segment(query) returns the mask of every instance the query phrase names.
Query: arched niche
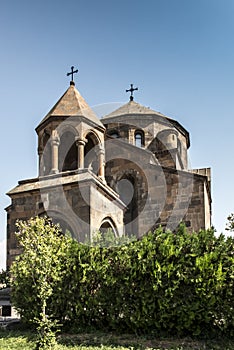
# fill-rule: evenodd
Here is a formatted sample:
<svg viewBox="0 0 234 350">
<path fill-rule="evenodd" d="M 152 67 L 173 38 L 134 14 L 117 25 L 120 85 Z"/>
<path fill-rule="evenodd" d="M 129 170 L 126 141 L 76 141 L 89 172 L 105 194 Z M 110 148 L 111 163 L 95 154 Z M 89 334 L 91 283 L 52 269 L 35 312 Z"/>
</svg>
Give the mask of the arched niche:
<svg viewBox="0 0 234 350">
<path fill-rule="evenodd" d="M 84 150 L 84 166 L 85 168 L 89 168 L 91 170 L 96 174 L 98 174 L 99 166 L 98 158 L 99 148 L 100 141 L 95 133 L 91 132 L 89 132 L 86 136 L 86 142 Z"/>
<path fill-rule="evenodd" d="M 106 217 L 102 222 L 100 227 L 99 230 L 102 234 L 104 236 L 108 231 L 112 231 L 116 237 L 117 235 L 118 237 L 118 234 L 116 226 L 114 222 L 111 217 Z"/>
<path fill-rule="evenodd" d="M 58 153 L 59 151 L 59 164 L 58 164 L 60 173 L 61 172 L 66 171 L 73 170 L 77 169 L 78 165 L 77 164 L 78 155 L 77 154 L 77 147 L 76 142 L 75 135 L 73 132 L 69 131 L 64 131 L 60 137 L 60 141 L 59 148 Z"/>
</svg>

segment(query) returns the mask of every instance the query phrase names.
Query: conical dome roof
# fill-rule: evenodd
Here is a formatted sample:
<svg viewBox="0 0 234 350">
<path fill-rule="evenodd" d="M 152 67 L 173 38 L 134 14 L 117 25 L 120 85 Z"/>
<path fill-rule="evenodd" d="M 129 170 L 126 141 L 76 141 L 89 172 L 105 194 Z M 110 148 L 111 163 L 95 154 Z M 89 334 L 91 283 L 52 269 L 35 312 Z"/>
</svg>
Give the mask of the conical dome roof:
<svg viewBox="0 0 234 350">
<path fill-rule="evenodd" d="M 45 124 L 46 121 L 52 117 L 54 118 L 59 117 L 72 117 L 76 116 L 83 117 L 100 127 L 104 128 L 102 123 L 84 99 L 76 88 L 73 82 L 63 95 L 58 101 L 44 118 L 35 130 L 39 130 L 41 126 Z"/>
</svg>

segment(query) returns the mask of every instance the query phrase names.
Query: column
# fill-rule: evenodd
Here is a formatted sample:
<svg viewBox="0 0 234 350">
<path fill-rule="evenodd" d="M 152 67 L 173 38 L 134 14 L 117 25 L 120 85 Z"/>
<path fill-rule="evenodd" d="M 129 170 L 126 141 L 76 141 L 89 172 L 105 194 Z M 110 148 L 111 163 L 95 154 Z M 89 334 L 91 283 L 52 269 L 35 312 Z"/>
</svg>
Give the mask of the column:
<svg viewBox="0 0 234 350">
<path fill-rule="evenodd" d="M 51 155 L 52 153 L 51 162 L 52 164 L 51 173 L 54 174 L 59 172 L 58 165 L 58 149 L 60 142 L 59 137 L 57 136 L 51 136 L 51 141 L 50 139 L 51 147 Z"/>
<path fill-rule="evenodd" d="M 38 147 L 38 153 L 39 159 L 38 168 L 39 176 L 43 176 L 44 174 L 44 162 L 43 151 L 42 147 Z"/>
<path fill-rule="evenodd" d="M 78 169 L 83 169 L 84 167 L 84 148 L 86 141 L 82 139 L 78 138 L 76 138 L 76 144 L 78 148 Z"/>
<path fill-rule="evenodd" d="M 105 182 L 105 152 L 103 148 L 101 148 L 99 149 L 98 160 L 99 164 L 98 175 L 102 180 L 103 181 Z"/>
</svg>

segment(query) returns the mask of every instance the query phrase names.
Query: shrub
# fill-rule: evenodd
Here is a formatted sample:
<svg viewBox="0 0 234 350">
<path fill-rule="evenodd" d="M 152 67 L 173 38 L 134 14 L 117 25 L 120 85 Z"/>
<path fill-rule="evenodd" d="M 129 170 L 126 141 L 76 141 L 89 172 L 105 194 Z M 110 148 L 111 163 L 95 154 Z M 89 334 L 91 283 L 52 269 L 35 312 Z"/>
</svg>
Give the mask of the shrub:
<svg viewBox="0 0 234 350">
<path fill-rule="evenodd" d="M 56 254 L 56 261 L 50 258 L 57 277 L 48 279 L 51 288 L 46 300 L 47 313 L 62 324 L 80 328 L 87 326 L 110 330 L 128 331 L 138 333 L 150 333 L 154 332 L 178 335 L 199 336 L 212 334 L 218 332 L 223 335 L 233 335 L 234 319 L 233 306 L 234 256 L 234 239 L 223 235 L 216 237 L 213 229 L 191 234 L 186 232 L 185 226 L 181 225 L 177 233 L 165 232 L 160 228 L 154 232 L 150 232 L 140 240 L 113 247 L 107 247 L 99 245 L 91 247 L 77 242 L 71 239 L 63 241 L 64 246 L 59 255 L 56 251 L 47 250 L 42 254 Z M 26 289 L 33 291 L 30 298 L 22 301 L 25 308 L 21 307 L 25 316 L 31 307 L 35 309 L 36 297 L 38 290 L 37 283 L 30 277 L 26 282 Z M 14 282 L 18 293 L 26 292 L 24 285 Z M 22 272 L 19 268 L 14 267 L 16 282 Z"/>
</svg>

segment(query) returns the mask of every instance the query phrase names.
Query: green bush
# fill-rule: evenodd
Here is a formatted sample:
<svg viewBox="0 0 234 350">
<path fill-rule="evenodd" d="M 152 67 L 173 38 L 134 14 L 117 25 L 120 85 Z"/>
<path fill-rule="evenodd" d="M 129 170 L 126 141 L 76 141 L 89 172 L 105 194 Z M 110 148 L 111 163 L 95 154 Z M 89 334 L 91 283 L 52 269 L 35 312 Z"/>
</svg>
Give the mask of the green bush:
<svg viewBox="0 0 234 350">
<path fill-rule="evenodd" d="M 215 334 L 219 331 L 221 335 L 233 335 L 234 325 L 234 315 L 233 311 L 234 293 L 234 239 L 223 235 L 216 237 L 214 230 L 201 231 L 193 234 L 187 233 L 185 228 L 182 224 L 177 233 L 165 232 L 161 229 L 147 235 L 140 240 L 119 246 L 106 248 L 99 245 L 92 247 L 82 244 L 70 239 L 65 242 L 66 246 L 63 250 L 67 254 L 61 254 L 56 263 L 60 272 L 59 277 L 53 283 L 53 291 L 50 295 L 47 304 L 48 313 L 64 325 L 75 328 L 93 327 L 101 329 L 124 331 L 147 334 L 151 333 L 175 335 L 201 336 Z M 30 306 L 31 297 L 27 303 L 27 311 Z M 17 291 L 21 286 L 17 281 Z M 26 314 L 26 310 L 22 308 L 22 312 Z"/>
</svg>

